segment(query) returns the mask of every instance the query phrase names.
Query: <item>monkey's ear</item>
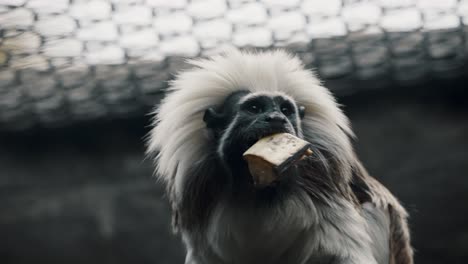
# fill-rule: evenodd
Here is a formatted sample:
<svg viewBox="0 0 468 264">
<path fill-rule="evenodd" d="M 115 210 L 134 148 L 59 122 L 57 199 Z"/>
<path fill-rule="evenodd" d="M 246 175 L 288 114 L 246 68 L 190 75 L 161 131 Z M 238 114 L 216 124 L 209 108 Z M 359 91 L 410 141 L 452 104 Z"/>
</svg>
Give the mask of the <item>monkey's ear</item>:
<svg viewBox="0 0 468 264">
<path fill-rule="evenodd" d="M 299 115 L 301 119 L 304 118 L 305 114 L 305 107 L 303 106 L 299 106 L 298 111 L 299 111 Z"/>
<path fill-rule="evenodd" d="M 221 113 L 219 113 L 213 108 L 208 108 L 205 112 L 203 118 L 203 120 L 206 124 L 208 128 L 215 128 L 222 124 L 224 117 Z"/>
</svg>

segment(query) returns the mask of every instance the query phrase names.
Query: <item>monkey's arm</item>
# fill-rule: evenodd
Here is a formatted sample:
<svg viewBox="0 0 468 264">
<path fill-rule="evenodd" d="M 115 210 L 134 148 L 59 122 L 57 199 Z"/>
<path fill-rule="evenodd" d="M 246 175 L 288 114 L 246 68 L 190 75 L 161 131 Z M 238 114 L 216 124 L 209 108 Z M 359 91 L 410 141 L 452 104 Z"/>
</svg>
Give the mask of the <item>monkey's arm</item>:
<svg viewBox="0 0 468 264">
<path fill-rule="evenodd" d="M 375 228 L 377 223 L 384 224 L 388 223 L 387 229 L 389 230 L 388 239 L 389 261 L 386 263 L 395 264 L 413 264 L 413 250 L 410 244 L 410 236 L 407 221 L 408 214 L 395 197 L 390 192 L 390 191 L 374 178 L 370 176 L 360 162 L 358 162 L 354 169 L 353 178 L 351 183 L 351 187 L 360 204 L 362 205 L 365 217 L 368 221 L 376 222 L 372 224 Z"/>
</svg>

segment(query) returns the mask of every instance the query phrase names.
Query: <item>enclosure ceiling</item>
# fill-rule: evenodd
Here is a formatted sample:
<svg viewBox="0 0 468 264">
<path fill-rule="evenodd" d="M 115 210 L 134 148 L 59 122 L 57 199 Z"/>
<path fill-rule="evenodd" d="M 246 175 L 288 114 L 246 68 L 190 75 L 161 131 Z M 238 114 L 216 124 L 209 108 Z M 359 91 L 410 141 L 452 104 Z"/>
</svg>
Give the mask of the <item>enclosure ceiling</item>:
<svg viewBox="0 0 468 264">
<path fill-rule="evenodd" d="M 443 78 L 466 73 L 468 46 L 468 0 L 421 1 L 401 0 L 360 1 L 332 0 L 266 0 L 256 1 L 234 0 L 209 0 L 203 1 L 167 0 L 56 0 L 52 1 L 30 0 L 0 0 L 0 129 L 24 129 L 36 124 L 47 126 L 61 125 L 82 120 L 140 115 L 156 104 L 173 73 L 184 67 L 183 58 L 211 55 L 228 46 L 263 48 L 283 47 L 299 55 L 307 66 L 315 69 L 336 94 L 350 93 L 371 87 L 387 89 L 393 84 L 415 84 L 427 78 Z"/>
</svg>

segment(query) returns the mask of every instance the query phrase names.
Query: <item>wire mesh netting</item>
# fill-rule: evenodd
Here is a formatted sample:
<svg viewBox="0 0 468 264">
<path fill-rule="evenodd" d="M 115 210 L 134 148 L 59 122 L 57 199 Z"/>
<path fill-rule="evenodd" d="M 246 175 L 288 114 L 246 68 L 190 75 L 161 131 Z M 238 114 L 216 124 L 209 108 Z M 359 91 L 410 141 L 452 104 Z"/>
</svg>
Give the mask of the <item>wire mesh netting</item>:
<svg viewBox="0 0 468 264">
<path fill-rule="evenodd" d="M 326 79 L 336 94 L 350 93 L 371 87 L 387 87 L 393 84 L 414 84 L 430 77 L 450 78 L 465 73 L 468 49 L 468 0 L 381 0 L 367 1 L 333 0 L 322 1 L 310 0 L 205 0 L 201 1 L 173 0 L 56 0 L 52 1 L 30 0 L 0 0 L 0 126 L 4 128 L 26 128 L 36 124 L 52 126 L 83 120 L 140 114 L 157 103 L 173 73 L 184 67 L 183 58 L 205 56 L 216 53 L 228 46 L 265 49 L 277 47 L 285 48 L 299 55 L 307 66 L 316 70 L 320 77 Z"/>
</svg>

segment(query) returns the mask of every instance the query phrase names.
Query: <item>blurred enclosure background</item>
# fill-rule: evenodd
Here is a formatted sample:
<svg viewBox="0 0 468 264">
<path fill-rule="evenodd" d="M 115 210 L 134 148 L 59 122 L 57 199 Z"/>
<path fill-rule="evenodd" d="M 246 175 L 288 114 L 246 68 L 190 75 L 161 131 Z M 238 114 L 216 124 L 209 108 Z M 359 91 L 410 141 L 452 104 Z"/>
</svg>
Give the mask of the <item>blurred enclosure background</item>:
<svg viewBox="0 0 468 264">
<path fill-rule="evenodd" d="M 372 174 L 388 186 L 409 209 L 417 263 L 465 263 L 468 256 L 468 106 L 468 0 L 462 0 L 257 0 L 0 0 L 0 263 L 182 263 L 184 253 L 178 239 L 170 235 L 168 207 L 161 188 L 152 177 L 151 161 L 144 160 L 144 135 L 148 132 L 149 118 L 146 114 L 158 103 L 174 73 L 185 67 L 184 59 L 214 54 L 229 46 L 261 49 L 284 48 L 300 56 L 307 67 L 313 68 L 335 94 L 351 119 L 358 138 L 355 144 L 357 151 Z"/>
</svg>

